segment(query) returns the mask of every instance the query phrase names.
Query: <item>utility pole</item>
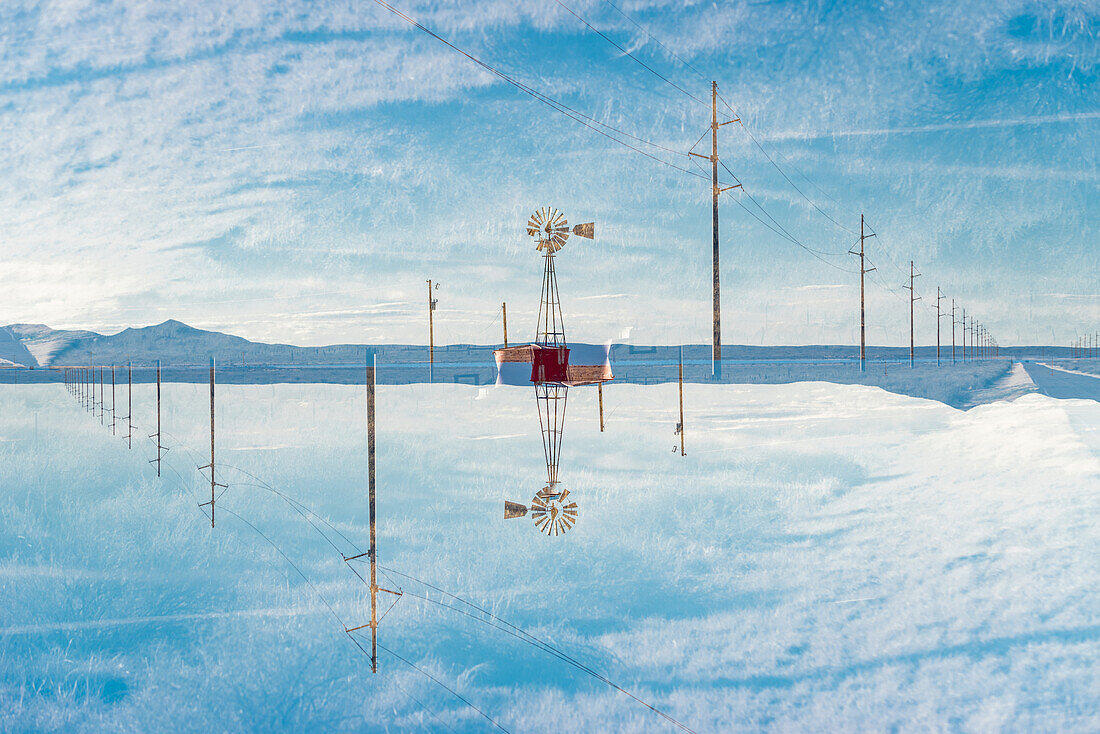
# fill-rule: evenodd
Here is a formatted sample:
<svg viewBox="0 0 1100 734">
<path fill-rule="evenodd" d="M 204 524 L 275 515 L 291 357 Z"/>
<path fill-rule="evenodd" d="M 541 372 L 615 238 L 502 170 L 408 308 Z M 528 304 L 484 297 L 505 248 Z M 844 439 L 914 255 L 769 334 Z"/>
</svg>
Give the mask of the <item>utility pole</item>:
<svg viewBox="0 0 1100 734">
<path fill-rule="evenodd" d="M 507 320 L 506 302 L 502 302 L 502 316 L 503 326 L 504 348 L 508 348 Z"/>
<path fill-rule="evenodd" d="M 683 396 L 683 347 L 680 345 L 679 360 L 679 375 L 678 379 L 679 389 L 679 420 L 676 431 L 679 435 L 681 456 L 685 456 L 684 419 Z"/>
<path fill-rule="evenodd" d="M 966 339 L 967 330 L 966 321 L 966 313 L 964 307 L 962 310 L 962 319 L 961 323 L 962 327 L 961 331 L 962 341 L 962 358 L 964 362 L 967 360 Z"/>
<path fill-rule="evenodd" d="M 952 325 L 951 346 L 952 364 L 956 363 L 956 348 L 955 336 L 957 321 L 955 316 L 956 310 L 955 300 L 952 298 L 951 321 Z"/>
<path fill-rule="evenodd" d="M 717 82 L 712 80 L 712 154 L 711 158 L 712 168 L 712 303 L 713 308 L 712 319 L 712 372 L 716 378 L 721 379 L 721 337 L 720 292 L 719 243 L 719 221 L 718 150 L 717 93 Z"/>
<path fill-rule="evenodd" d="M 740 184 L 721 188 L 718 183 L 718 129 L 723 125 L 741 121 L 737 118 L 719 123 L 717 117 L 717 82 L 712 80 L 712 120 L 711 124 L 712 150 L 710 157 L 691 152 L 690 155 L 706 159 L 711 162 L 712 178 L 712 375 L 716 380 L 721 378 L 721 338 L 720 293 L 719 241 L 719 195 L 723 192 L 740 186 Z"/>
<path fill-rule="evenodd" d="M 911 265 L 910 284 L 906 288 L 910 290 L 911 294 L 910 303 L 910 367 L 914 368 L 915 352 L 914 325 L 914 304 L 916 300 L 920 300 L 920 297 L 915 295 L 914 284 L 915 277 L 920 277 L 920 274 L 915 273 L 914 264 L 911 259 Z"/>
<path fill-rule="evenodd" d="M 434 311 L 436 307 L 436 301 L 433 297 L 432 288 L 432 279 L 427 280 L 428 290 L 428 304 L 429 326 L 429 364 L 434 365 Z"/>
<path fill-rule="evenodd" d="M 937 366 L 940 366 L 941 361 L 940 354 L 941 349 L 940 348 L 940 321 L 942 317 L 941 310 L 941 300 L 944 298 L 938 285 L 937 290 L 936 309 L 937 313 L 936 346 Z"/>
<path fill-rule="evenodd" d="M 865 234 L 864 214 L 861 214 L 860 231 L 860 248 L 858 253 L 850 250 L 849 254 L 858 255 L 860 260 L 860 371 L 865 372 L 866 356 L 865 319 L 865 274 L 876 270 L 876 268 L 866 269 L 865 264 L 865 252 L 864 243 L 867 238 L 877 236 L 873 233 L 869 235 Z"/>
</svg>

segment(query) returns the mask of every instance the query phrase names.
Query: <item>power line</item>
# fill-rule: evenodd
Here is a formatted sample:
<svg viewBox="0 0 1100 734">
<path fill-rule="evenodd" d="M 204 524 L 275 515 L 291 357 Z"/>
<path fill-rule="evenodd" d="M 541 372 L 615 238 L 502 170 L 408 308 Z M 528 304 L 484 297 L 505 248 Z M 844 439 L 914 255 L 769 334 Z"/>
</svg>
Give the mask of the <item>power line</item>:
<svg viewBox="0 0 1100 734">
<path fill-rule="evenodd" d="M 403 591 L 412 596 L 464 614 L 528 643 L 579 669 L 642 704 L 686 732 L 692 730 L 563 651 L 536 637 L 479 606 L 435 586 L 393 569 L 379 568 L 388 577 L 387 571 L 411 579 L 475 609 L 499 624 L 494 624 L 449 605 L 419 594 Z M 239 467 L 223 464 L 224 468 L 236 470 L 256 480 L 260 484 L 233 482 L 231 486 L 249 486 L 268 490 L 282 498 L 338 553 L 343 553 L 324 532 L 311 520 L 310 515 L 323 522 L 354 548 L 358 549 L 357 545 L 325 519 L 307 506 L 275 488 L 255 475 Z M 366 653 L 334 609 L 298 565 L 294 563 L 272 539 L 251 522 L 229 508 L 225 510 L 246 524 L 269 543 L 306 583 L 328 609 L 359 649 Z M 380 648 L 424 675 L 472 708 L 503 731 L 507 731 L 483 711 L 441 681 L 406 659 L 379 644 Z M 435 712 L 411 696 L 409 697 L 435 716 Z M 184 482 L 183 478 L 169 463 L 169 468 Z M 363 577 L 349 565 L 353 573 L 364 582 Z M 187 447 L 177 442 L 177 446 L 187 451 Z"/>
<path fill-rule="evenodd" d="M 721 95 L 717 93 L 718 97 L 734 117 L 741 121 L 742 128 L 758 149 L 794 190 L 825 218 L 837 227 L 854 235 L 858 234 L 855 230 L 844 225 L 826 212 L 803 192 L 779 165 L 744 123 L 742 115 L 725 100 Z M 706 105 L 705 101 L 685 90 L 646 64 L 620 45 L 598 30 L 559 0 L 555 1 L 600 36 L 653 74 L 700 104 Z M 608 0 L 603 1 L 611 7 L 623 17 L 645 33 L 675 58 L 705 81 L 705 76 L 697 69 L 673 52 L 668 47 L 619 8 Z M 820 191 L 821 189 L 807 177 L 799 171 L 799 175 Z M 835 202 L 826 192 L 821 191 Z M 776 150 L 777 155 L 782 155 Z"/>
<path fill-rule="evenodd" d="M 250 528 L 266 541 L 303 580 L 342 627 L 349 638 L 362 653 L 368 654 L 349 632 L 343 620 L 300 567 L 294 563 L 276 542 L 253 523 L 232 509 L 223 507 L 223 512 L 228 512 Z M 438 685 L 455 695 L 458 699 L 476 711 L 503 731 L 507 731 L 483 711 L 437 679 L 393 652 L 387 649 L 390 654 L 422 673 Z M 289 504 L 297 510 L 299 506 L 327 524 L 347 540 L 338 530 L 312 510 L 268 485 L 266 488 L 283 498 Z M 452 731 L 432 710 L 402 688 L 397 686 L 401 690 L 412 700 L 426 710 L 446 727 Z M 179 478 L 181 485 L 187 487 L 194 497 L 194 490 L 170 462 L 164 461 L 165 465 Z M 321 536 L 340 552 L 327 536 L 299 509 L 298 511 Z M 262 482 L 258 477 L 238 467 L 224 466 L 241 472 Z M 177 447 L 191 453 L 189 448 L 176 440 Z M 244 486 L 250 486 L 245 483 L 238 483 Z"/>
<path fill-rule="evenodd" d="M 626 49 L 599 30 L 560 0 L 554 1 L 592 31 L 654 75 L 695 101 L 706 106 L 705 102 L 673 82 L 636 57 Z M 816 251 L 797 240 L 770 215 L 751 194 L 746 191 L 747 196 L 775 226 L 768 228 L 786 238 L 826 264 L 842 272 L 851 272 L 823 259 L 820 255 L 833 255 L 841 258 L 842 253 L 826 253 L 822 251 Z M 797 187 L 763 148 L 747 128 L 746 132 L 761 151 L 788 182 L 801 195 L 824 216 L 839 227 L 853 234 L 857 233 L 838 222 L 822 210 Z M 722 165 L 740 186 L 742 184 L 723 161 Z M 717 95 L 736 117 L 740 116 L 721 96 Z M 744 206 L 739 200 L 735 199 L 739 205 L 759 221 L 763 222 Z M 702 139 L 706 133 L 704 132 L 691 148 L 692 150 Z M 624 13 L 616 7 L 617 11 L 625 17 Z"/>
<path fill-rule="evenodd" d="M 509 629 L 503 627 L 459 609 L 422 595 L 407 591 L 402 592 L 460 613 L 520 639 L 577 668 L 627 696 L 651 710 L 683 731 L 694 733 L 690 728 L 620 686 L 586 665 L 561 650 L 477 605 L 429 583 L 394 569 L 386 569 L 396 574 L 412 580 L 449 597 L 476 610 Z"/>
<path fill-rule="evenodd" d="M 718 94 L 718 97 L 734 116 L 741 120 L 742 128 L 755 145 L 787 182 L 797 192 L 816 210 L 824 217 L 837 227 L 852 234 L 857 235 L 856 231 L 842 224 L 822 209 L 799 188 L 782 169 L 757 139 L 745 125 L 742 116 Z"/>
<path fill-rule="evenodd" d="M 555 2 L 582 23 L 590 30 L 598 35 L 606 41 L 652 74 L 660 79 L 670 86 L 684 94 L 702 105 L 707 106 L 706 102 L 672 81 L 635 56 L 625 48 L 596 28 L 584 18 L 560 0 L 555 0 Z"/>
<path fill-rule="evenodd" d="M 774 227 L 765 222 L 743 204 L 738 197 L 732 197 L 737 204 L 759 222 L 780 236 L 811 254 L 815 258 L 832 268 L 849 274 L 857 272 L 839 266 L 824 259 L 821 255 L 840 256 L 840 253 L 834 253 L 816 250 L 806 245 L 791 234 L 770 215 L 757 200 L 742 186 L 744 193 L 769 220 L 773 223 Z M 740 184 L 740 181 L 720 158 L 719 162 L 731 177 Z"/>
<path fill-rule="evenodd" d="M 673 51 L 645 28 L 629 16 L 616 5 L 608 0 L 603 1 L 612 8 L 624 18 L 644 33 L 648 38 L 656 43 L 670 55 L 705 81 L 706 77 L 695 67 Z"/>
<path fill-rule="evenodd" d="M 511 733 L 491 717 L 460 694 L 423 669 L 378 642 L 378 647 L 391 655 L 398 660 L 430 679 L 438 685 L 448 691 L 454 696 L 478 713 L 498 729 L 509 734 Z M 348 632 L 349 636 L 354 633 Z"/>
<path fill-rule="evenodd" d="M 372 0 L 378 5 L 384 8 L 473 62 L 482 68 L 528 95 L 605 137 L 655 161 L 690 175 L 699 176 L 695 172 L 670 162 L 636 147 L 600 129 L 601 127 L 623 136 L 664 151 L 677 155 L 683 155 L 682 151 L 677 151 L 597 120 L 568 106 L 546 95 L 490 65 L 455 45 L 441 36 L 383 0 Z"/>
</svg>

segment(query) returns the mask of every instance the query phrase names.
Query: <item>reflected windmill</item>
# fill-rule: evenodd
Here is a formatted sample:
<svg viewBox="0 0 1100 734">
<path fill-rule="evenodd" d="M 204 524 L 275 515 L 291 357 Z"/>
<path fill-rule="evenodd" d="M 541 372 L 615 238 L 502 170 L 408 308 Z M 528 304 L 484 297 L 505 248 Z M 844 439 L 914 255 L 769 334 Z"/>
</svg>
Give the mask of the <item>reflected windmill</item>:
<svg viewBox="0 0 1100 734">
<path fill-rule="evenodd" d="M 514 375 L 517 368 L 530 365 L 529 381 L 534 387 L 547 472 L 546 484 L 533 498 L 529 507 L 517 502 L 505 501 L 505 519 L 531 516 L 537 528 L 547 535 L 560 535 L 571 529 L 577 520 L 577 504 L 559 484 L 559 461 L 569 387 L 598 384 L 613 379 L 605 348 L 597 358 L 571 363 L 560 304 L 555 266 L 555 254 L 563 248 L 571 234 L 588 239 L 594 239 L 594 223 L 583 223 L 570 227 L 564 215 L 556 209 L 545 207 L 536 211 L 529 220 L 525 231 L 536 240 L 536 249 L 543 254 L 544 269 L 539 312 L 535 338 L 531 344 L 495 350 L 494 355 L 501 376 L 510 368 Z"/>
</svg>

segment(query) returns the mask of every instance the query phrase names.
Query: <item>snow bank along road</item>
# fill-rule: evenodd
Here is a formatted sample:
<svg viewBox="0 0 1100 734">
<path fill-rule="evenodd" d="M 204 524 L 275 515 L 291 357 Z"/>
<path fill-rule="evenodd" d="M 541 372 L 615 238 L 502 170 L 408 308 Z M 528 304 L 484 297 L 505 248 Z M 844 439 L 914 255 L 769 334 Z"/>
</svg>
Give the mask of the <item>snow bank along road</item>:
<svg viewBox="0 0 1100 734">
<path fill-rule="evenodd" d="M 1062 399 L 1072 399 L 1076 398 L 1089 399 L 1100 401 L 1100 378 L 1049 367 L 1034 363 L 1024 362 L 1023 366 L 1040 392 L 1050 397 Z"/>
</svg>

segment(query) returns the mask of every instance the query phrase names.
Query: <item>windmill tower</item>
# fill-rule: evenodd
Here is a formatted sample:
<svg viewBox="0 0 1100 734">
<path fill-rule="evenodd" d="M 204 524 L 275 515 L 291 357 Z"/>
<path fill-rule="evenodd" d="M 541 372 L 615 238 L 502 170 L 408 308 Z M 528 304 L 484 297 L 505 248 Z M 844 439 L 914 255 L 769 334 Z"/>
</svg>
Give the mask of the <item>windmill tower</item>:
<svg viewBox="0 0 1100 734">
<path fill-rule="evenodd" d="M 537 528 L 548 535 L 559 535 L 571 529 L 577 519 L 577 504 L 568 500 L 569 492 L 559 486 L 558 469 L 569 387 L 574 381 L 570 380 L 569 353 L 561 310 L 555 266 L 555 254 L 563 248 L 571 234 L 594 240 L 594 223 L 577 224 L 571 229 L 564 215 L 555 208 L 542 207 L 528 219 L 526 232 L 536 240 L 536 249 L 543 254 L 544 270 L 535 340 L 529 347 L 519 349 L 529 349 L 532 367 L 531 381 L 534 385 L 547 473 L 546 485 L 533 497 L 530 508 L 517 502 L 505 501 L 505 518 L 524 517 L 529 511 Z"/>
<path fill-rule="evenodd" d="M 557 210 L 549 207 L 542 207 L 529 218 L 526 229 L 527 234 L 535 238 L 537 250 L 544 254 L 544 273 L 539 316 L 534 344 L 550 348 L 566 347 L 566 341 L 554 264 L 554 255 L 563 248 L 570 235 L 569 225 L 563 214 Z M 594 223 L 574 226 L 573 233 L 590 239 L 594 238 Z"/>
</svg>

